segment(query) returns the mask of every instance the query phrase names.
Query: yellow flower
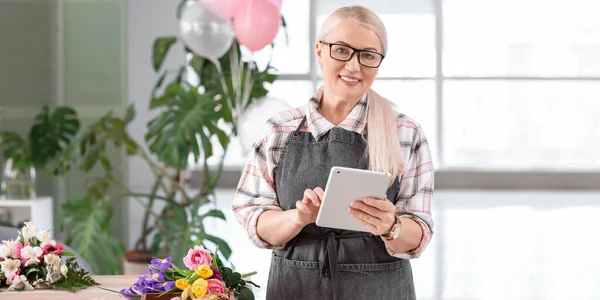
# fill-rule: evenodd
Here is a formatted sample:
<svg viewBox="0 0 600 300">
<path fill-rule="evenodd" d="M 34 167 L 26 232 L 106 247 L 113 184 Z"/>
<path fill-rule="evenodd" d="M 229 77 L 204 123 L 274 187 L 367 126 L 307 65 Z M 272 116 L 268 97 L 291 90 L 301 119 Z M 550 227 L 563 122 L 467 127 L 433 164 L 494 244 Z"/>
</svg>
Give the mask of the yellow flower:
<svg viewBox="0 0 600 300">
<path fill-rule="evenodd" d="M 195 269 L 195 273 L 204 279 L 208 279 L 212 277 L 213 275 L 213 271 L 210 267 L 209 265 L 202 265 Z"/>
<path fill-rule="evenodd" d="M 176 283 L 176 287 L 182 290 L 186 290 L 185 289 L 190 286 L 189 285 L 186 280 L 186 278 L 183 278 L 176 280 L 175 285 Z"/>
<path fill-rule="evenodd" d="M 193 294 L 197 297 L 201 297 L 205 295 L 207 293 L 208 289 L 208 283 L 205 279 L 199 278 L 192 284 L 192 290 Z"/>
</svg>

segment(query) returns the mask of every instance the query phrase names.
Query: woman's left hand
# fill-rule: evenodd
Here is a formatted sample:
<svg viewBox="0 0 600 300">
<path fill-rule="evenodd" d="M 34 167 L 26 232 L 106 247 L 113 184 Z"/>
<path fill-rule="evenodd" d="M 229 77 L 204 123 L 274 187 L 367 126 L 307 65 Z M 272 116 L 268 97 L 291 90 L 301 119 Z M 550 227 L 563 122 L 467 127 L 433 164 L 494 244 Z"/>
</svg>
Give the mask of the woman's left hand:
<svg viewBox="0 0 600 300">
<path fill-rule="evenodd" d="M 371 233 L 378 236 L 389 232 L 396 220 L 395 213 L 396 208 L 394 204 L 386 199 L 367 198 L 362 201 L 353 201 L 349 209 L 350 214 L 358 221 L 367 227 Z"/>
</svg>

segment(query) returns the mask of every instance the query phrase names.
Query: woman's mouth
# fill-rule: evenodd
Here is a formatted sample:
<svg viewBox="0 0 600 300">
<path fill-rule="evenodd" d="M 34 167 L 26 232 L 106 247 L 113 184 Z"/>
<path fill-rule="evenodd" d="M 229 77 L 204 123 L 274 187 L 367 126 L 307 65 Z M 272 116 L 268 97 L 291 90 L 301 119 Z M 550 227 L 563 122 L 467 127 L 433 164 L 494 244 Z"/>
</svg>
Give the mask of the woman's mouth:
<svg viewBox="0 0 600 300">
<path fill-rule="evenodd" d="M 355 86 L 359 84 L 360 80 L 360 79 L 353 77 L 349 76 L 345 76 L 341 75 L 339 76 L 341 80 L 345 85 L 350 86 Z"/>
</svg>

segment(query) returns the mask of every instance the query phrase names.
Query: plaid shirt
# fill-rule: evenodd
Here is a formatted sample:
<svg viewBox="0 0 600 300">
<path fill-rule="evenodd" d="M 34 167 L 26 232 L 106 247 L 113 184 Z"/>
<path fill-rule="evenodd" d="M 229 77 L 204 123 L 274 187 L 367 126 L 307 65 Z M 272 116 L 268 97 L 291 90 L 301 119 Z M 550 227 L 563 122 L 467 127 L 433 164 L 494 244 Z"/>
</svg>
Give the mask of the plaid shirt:
<svg viewBox="0 0 600 300">
<path fill-rule="evenodd" d="M 274 177 L 273 170 L 278 163 L 288 135 L 297 128 L 305 115 L 307 115 L 307 121 L 302 131 L 309 131 L 317 141 L 331 129 L 335 126 L 325 119 L 317 110 L 322 91 L 320 89 L 316 96 L 310 100 L 308 104 L 302 107 L 281 112 L 269 120 L 261 136 L 254 145 L 254 151 L 249 155 L 248 160 L 241 177 L 233 202 L 233 211 L 238 222 L 243 225 L 252 242 L 260 248 L 279 249 L 285 245 L 271 245 L 260 239 L 257 233 L 257 221 L 260 214 L 267 210 L 282 210 L 277 200 L 277 194 L 274 188 Z M 423 229 L 423 236 L 417 248 L 407 253 L 396 253 L 388 247 L 387 252 L 393 256 L 409 259 L 419 257 L 428 244 L 432 236 L 433 222 L 430 209 L 434 183 L 434 169 L 431 155 L 426 138 L 418 123 L 403 114 L 397 114 L 397 121 L 398 132 L 406 163 L 406 170 L 400 177 L 400 187 L 396 204 L 398 216 L 414 219 Z M 360 100 L 347 117 L 338 127 L 358 133 L 362 133 L 365 128 L 367 107 L 367 97 Z"/>
</svg>

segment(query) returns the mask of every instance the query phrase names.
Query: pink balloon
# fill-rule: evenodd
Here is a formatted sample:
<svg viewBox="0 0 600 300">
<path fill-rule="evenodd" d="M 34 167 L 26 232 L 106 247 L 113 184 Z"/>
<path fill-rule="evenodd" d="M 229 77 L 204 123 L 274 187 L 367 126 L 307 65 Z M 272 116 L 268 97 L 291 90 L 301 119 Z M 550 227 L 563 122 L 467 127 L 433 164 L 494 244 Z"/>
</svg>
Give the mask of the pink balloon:
<svg viewBox="0 0 600 300">
<path fill-rule="evenodd" d="M 268 0 L 272 3 L 279 9 L 281 9 L 282 1 L 283 0 Z"/>
<path fill-rule="evenodd" d="M 203 0 L 204 5 L 208 11 L 216 15 L 222 19 L 226 20 L 230 20 L 234 15 L 236 10 L 240 4 L 247 0 Z"/>
<path fill-rule="evenodd" d="M 280 11 L 273 3 L 268 0 L 245 0 L 237 9 L 234 16 L 233 25 L 237 40 L 252 52 L 258 51 L 271 43 L 274 39 L 278 32 L 280 24 Z"/>
</svg>

